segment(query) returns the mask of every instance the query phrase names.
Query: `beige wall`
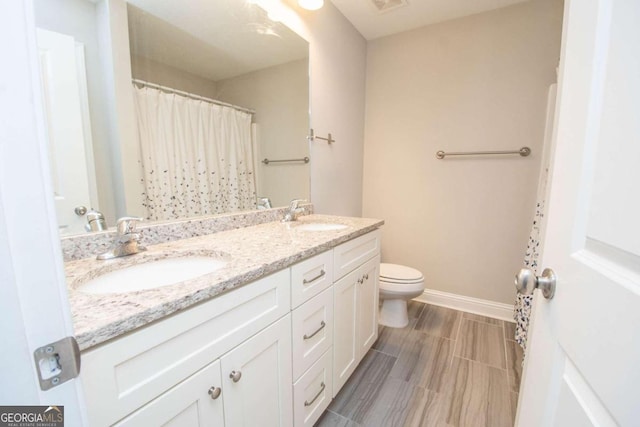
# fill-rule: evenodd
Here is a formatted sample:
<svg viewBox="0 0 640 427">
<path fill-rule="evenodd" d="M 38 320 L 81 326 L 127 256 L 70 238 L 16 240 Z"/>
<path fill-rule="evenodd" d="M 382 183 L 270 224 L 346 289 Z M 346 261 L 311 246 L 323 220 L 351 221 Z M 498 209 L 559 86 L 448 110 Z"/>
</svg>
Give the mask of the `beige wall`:
<svg viewBox="0 0 640 427">
<path fill-rule="evenodd" d="M 294 198 L 309 199 L 309 164 L 299 163 L 277 163 L 265 165 L 260 161 L 265 158 L 273 159 L 303 158 L 309 156 L 309 147 L 306 139 L 309 123 L 308 107 L 309 103 L 308 59 L 304 59 L 250 73 L 230 79 L 218 81 L 218 91 L 215 98 L 230 103 L 254 109 L 256 113 L 253 120 L 258 126 L 257 196 L 262 197 L 269 197 L 273 206 L 286 206 Z"/>
<path fill-rule="evenodd" d="M 537 0 L 372 41 L 368 45 L 364 169 L 364 215 L 387 220 L 383 232 L 383 261 L 405 264 L 420 269 L 425 275 L 427 288 L 505 303 L 513 303 L 513 275 L 521 266 L 533 215 L 543 136 L 547 88 L 556 79 L 555 71 L 559 58 L 562 6 L 561 0 Z M 512 156 L 436 160 L 435 151 L 496 150 L 515 149 L 527 145 L 534 152 L 528 159 Z"/>
<path fill-rule="evenodd" d="M 310 143 L 311 199 L 317 213 L 358 216 L 362 215 L 362 181 L 366 56 L 366 41 L 334 6 L 327 0 L 323 8 L 314 12 L 303 11 L 290 0 L 286 0 L 297 13 L 297 19 L 285 20 L 286 24 L 310 41 L 310 102 L 311 126 L 319 136 L 326 136 L 330 131 L 337 142 L 331 145 L 320 141 Z"/>
<path fill-rule="evenodd" d="M 158 62 L 143 57 L 132 55 L 131 60 L 132 76 L 134 78 L 161 85 L 206 97 L 215 98 L 216 94 L 216 82 Z"/>
</svg>

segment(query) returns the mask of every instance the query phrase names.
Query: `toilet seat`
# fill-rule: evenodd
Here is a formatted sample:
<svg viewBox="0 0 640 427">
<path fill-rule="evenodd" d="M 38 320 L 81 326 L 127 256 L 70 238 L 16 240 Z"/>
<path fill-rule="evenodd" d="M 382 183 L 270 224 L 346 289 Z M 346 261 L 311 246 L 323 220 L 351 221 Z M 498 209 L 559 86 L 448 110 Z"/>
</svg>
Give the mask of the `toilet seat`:
<svg viewBox="0 0 640 427">
<path fill-rule="evenodd" d="M 424 289 L 424 278 L 421 272 L 415 269 L 401 265 L 385 263 L 380 263 L 379 287 L 380 289 L 391 293 L 407 293 L 422 292 Z"/>
<path fill-rule="evenodd" d="M 380 280 L 388 283 L 403 284 L 412 284 L 420 282 L 424 280 L 424 278 L 421 272 L 413 268 L 397 264 L 381 263 L 380 266 L 380 272 L 379 276 Z"/>
</svg>

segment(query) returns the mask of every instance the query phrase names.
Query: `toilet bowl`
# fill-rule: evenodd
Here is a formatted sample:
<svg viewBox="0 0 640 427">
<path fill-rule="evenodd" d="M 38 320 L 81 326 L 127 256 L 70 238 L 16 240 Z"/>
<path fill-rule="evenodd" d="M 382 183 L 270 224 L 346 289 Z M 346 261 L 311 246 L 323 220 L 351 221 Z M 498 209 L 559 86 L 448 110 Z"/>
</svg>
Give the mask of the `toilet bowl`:
<svg viewBox="0 0 640 427">
<path fill-rule="evenodd" d="M 407 301 L 422 294 L 425 288 L 423 275 L 420 271 L 403 265 L 384 263 L 380 263 L 379 288 L 379 295 L 382 302 L 379 314 L 379 324 L 386 326 L 401 328 L 408 325 L 408 320 Z"/>
</svg>

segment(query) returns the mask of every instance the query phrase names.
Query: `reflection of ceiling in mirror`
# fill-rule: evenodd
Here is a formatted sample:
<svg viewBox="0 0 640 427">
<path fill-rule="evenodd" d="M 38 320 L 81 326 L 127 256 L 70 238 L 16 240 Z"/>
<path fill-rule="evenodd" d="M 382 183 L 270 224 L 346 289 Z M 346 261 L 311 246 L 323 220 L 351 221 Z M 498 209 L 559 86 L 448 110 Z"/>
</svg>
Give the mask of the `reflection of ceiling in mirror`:
<svg viewBox="0 0 640 427">
<path fill-rule="evenodd" d="M 184 1 L 128 0 L 130 43 L 132 54 L 152 60 L 215 81 L 244 74 L 261 69 L 308 57 L 308 43 L 282 24 L 270 21 L 263 10 L 245 0 L 196 0 Z"/>
</svg>

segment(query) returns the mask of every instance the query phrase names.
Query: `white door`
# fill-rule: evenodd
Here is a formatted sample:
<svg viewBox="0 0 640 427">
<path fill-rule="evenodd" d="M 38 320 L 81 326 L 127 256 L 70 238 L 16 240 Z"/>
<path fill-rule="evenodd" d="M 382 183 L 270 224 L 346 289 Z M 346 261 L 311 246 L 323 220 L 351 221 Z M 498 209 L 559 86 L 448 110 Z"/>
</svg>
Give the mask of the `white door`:
<svg viewBox="0 0 640 427">
<path fill-rule="evenodd" d="M 555 298 L 546 301 L 536 290 L 534 313 L 519 402 L 517 426 L 640 426 L 640 54 L 640 2 L 636 0 L 567 0 L 565 6 L 565 13 L 555 136 L 556 145 L 552 171 L 548 218 L 542 266 L 552 268 L 558 277 Z"/>
<path fill-rule="evenodd" d="M 76 54 L 76 44 L 73 37 L 41 29 L 37 29 L 37 38 L 44 107 L 47 123 L 47 131 L 54 197 L 59 227 L 63 233 L 82 233 L 86 222 L 84 215 L 75 212 L 77 207 L 96 207 L 91 203 L 87 167 L 87 157 L 85 147 L 85 129 L 83 125 L 82 80 L 85 76 L 79 75 Z"/>
<path fill-rule="evenodd" d="M 0 68 L 0 139 L 0 332 L 3 341 L 0 356 L 0 402 L 4 405 L 64 405 L 65 425 L 72 426 L 86 425 L 80 385 L 77 379 L 68 381 L 46 391 L 40 389 L 33 357 L 34 350 L 72 334 L 73 330 L 67 297 L 58 232 L 54 219 L 55 215 L 52 198 L 39 83 L 39 74 L 32 1 L 3 2 L 0 17 L 0 48 L 3 64 Z"/>
</svg>

